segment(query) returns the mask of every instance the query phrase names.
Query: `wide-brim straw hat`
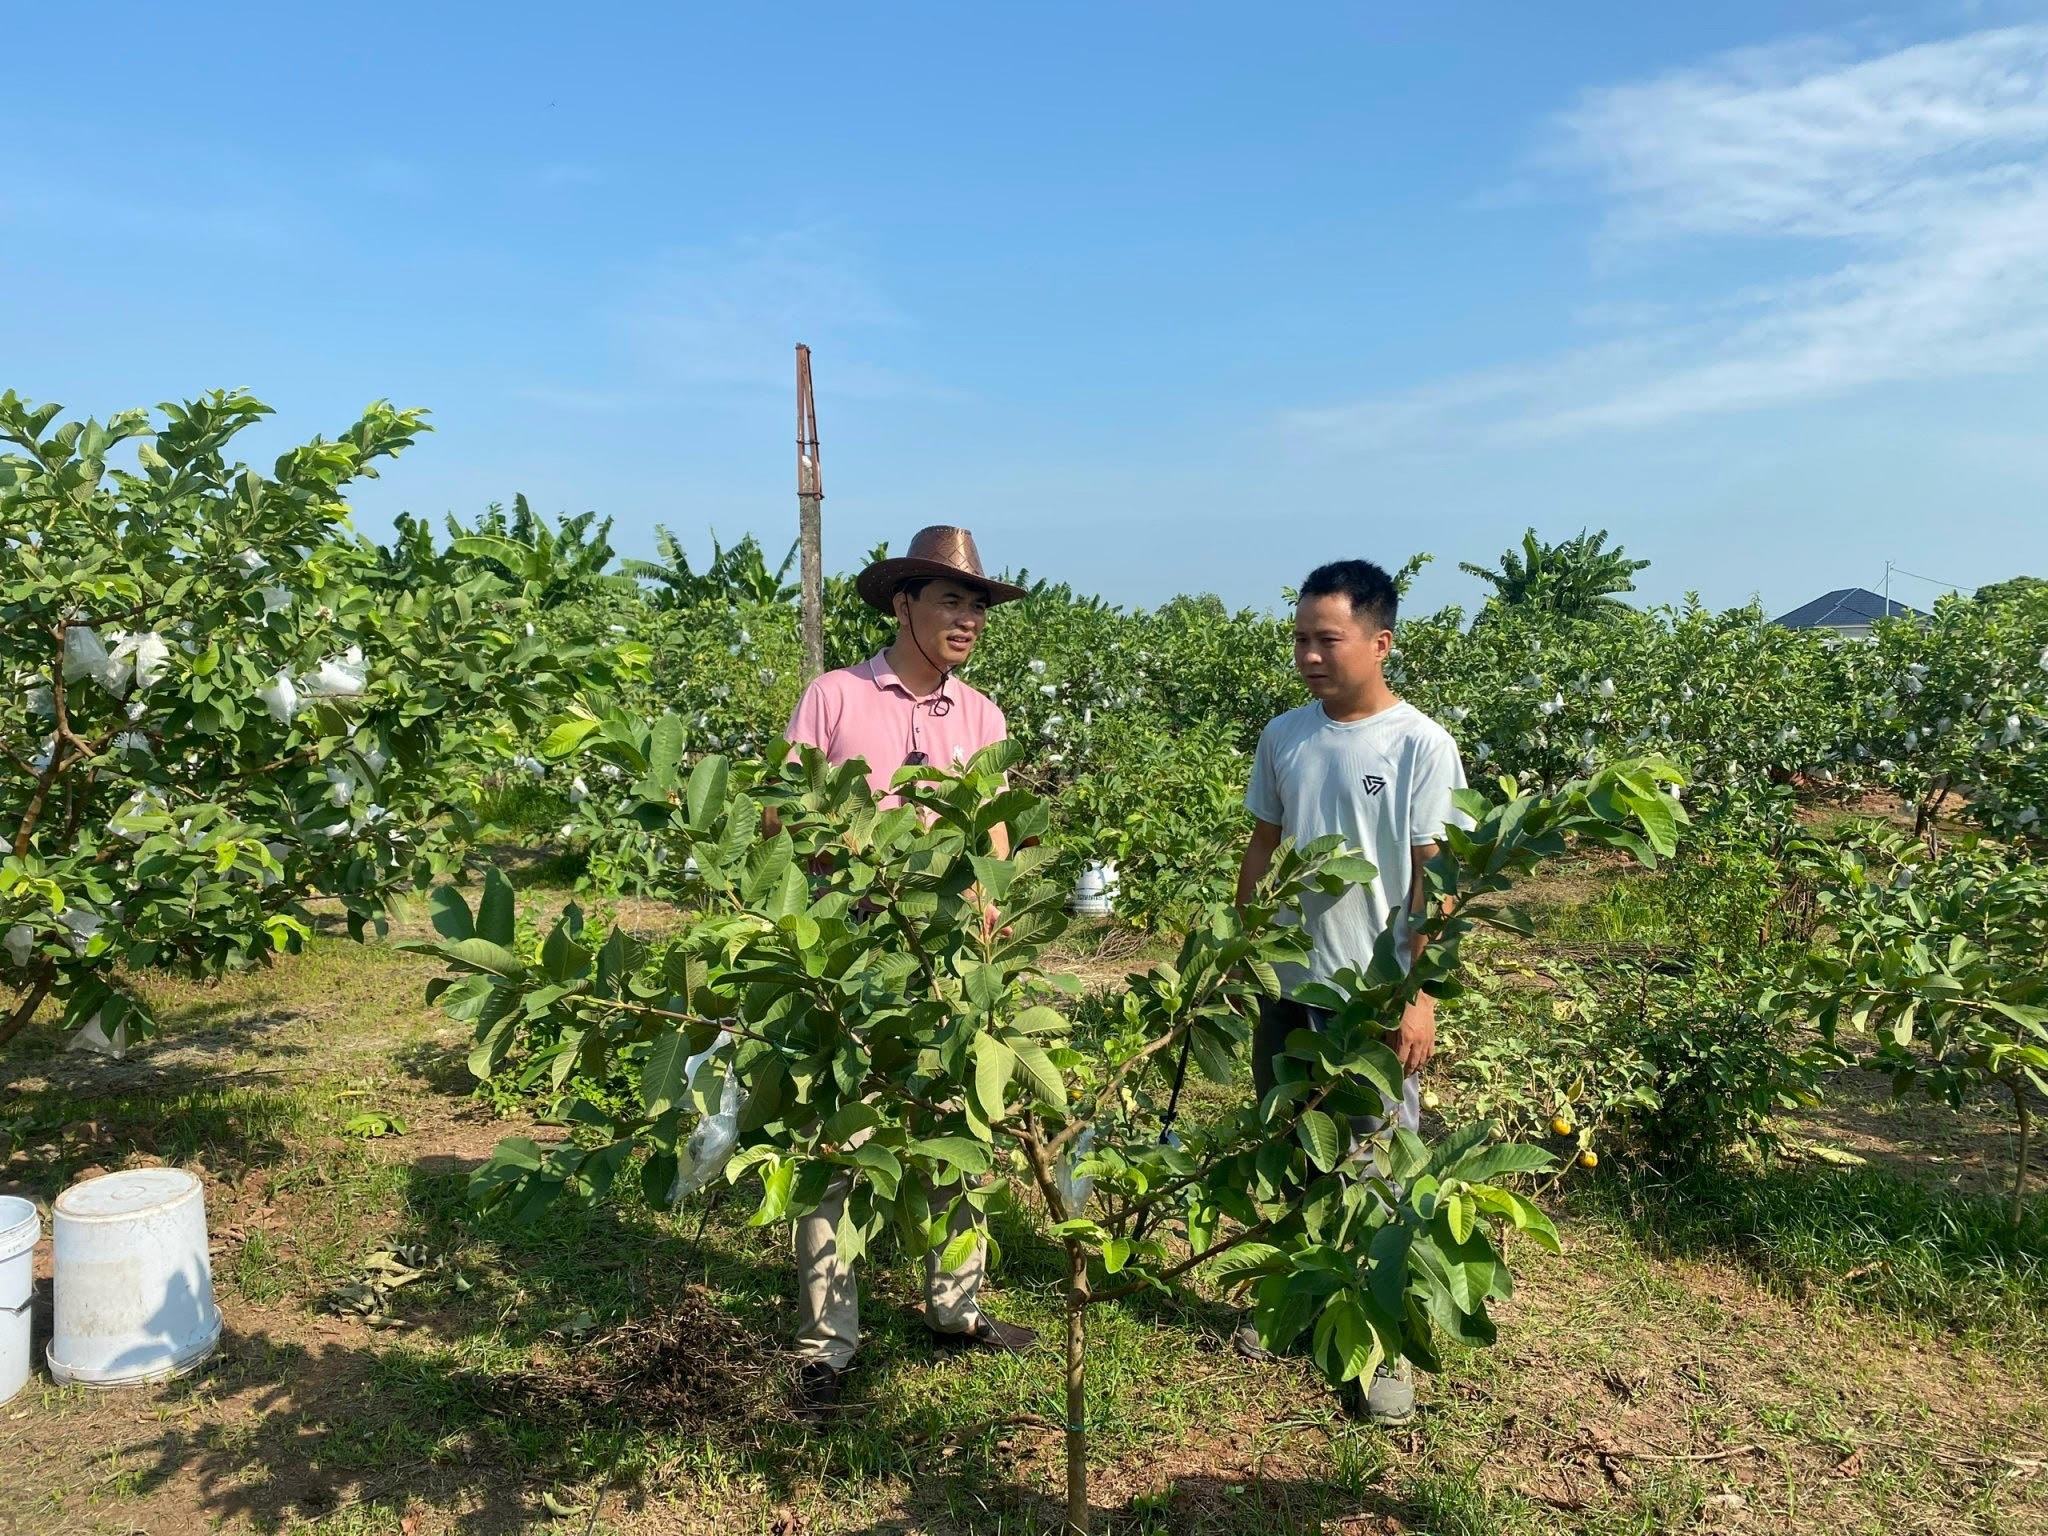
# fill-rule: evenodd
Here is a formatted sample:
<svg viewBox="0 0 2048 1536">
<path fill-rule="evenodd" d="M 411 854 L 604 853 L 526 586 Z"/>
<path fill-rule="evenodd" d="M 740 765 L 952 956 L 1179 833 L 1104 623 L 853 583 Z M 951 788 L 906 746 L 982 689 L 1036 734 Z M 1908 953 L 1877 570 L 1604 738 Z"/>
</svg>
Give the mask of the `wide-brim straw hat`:
<svg viewBox="0 0 2048 1536">
<path fill-rule="evenodd" d="M 856 577 L 856 592 L 870 606 L 885 613 L 893 611 L 893 596 L 904 581 L 921 578 L 951 578 L 979 587 L 987 593 L 990 607 L 1028 596 L 1026 588 L 987 577 L 972 535 L 964 528 L 936 524 L 915 533 L 904 556 L 877 560 Z"/>
</svg>

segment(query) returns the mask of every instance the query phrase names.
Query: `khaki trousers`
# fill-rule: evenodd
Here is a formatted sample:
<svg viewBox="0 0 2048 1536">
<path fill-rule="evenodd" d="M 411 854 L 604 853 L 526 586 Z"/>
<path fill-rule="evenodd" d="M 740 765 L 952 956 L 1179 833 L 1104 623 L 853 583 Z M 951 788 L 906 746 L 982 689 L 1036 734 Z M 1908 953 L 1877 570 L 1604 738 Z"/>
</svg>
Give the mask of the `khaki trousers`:
<svg viewBox="0 0 2048 1536">
<path fill-rule="evenodd" d="M 802 1362 L 821 1362 L 839 1371 L 848 1368 L 859 1345 L 858 1286 L 853 1265 L 839 1258 L 836 1231 L 850 1186 L 849 1176 L 843 1175 L 832 1183 L 817 1209 L 795 1222 L 794 1240 L 798 1281 L 798 1326 L 795 1355 Z M 986 1264 L 986 1243 L 979 1242 L 957 1270 L 945 1271 L 940 1266 L 940 1248 L 925 1255 L 926 1324 L 939 1334 L 967 1333 L 979 1319 L 978 1295 Z M 951 1231 L 955 1236 L 972 1224 L 973 1212 L 964 1205 L 953 1219 Z"/>
</svg>

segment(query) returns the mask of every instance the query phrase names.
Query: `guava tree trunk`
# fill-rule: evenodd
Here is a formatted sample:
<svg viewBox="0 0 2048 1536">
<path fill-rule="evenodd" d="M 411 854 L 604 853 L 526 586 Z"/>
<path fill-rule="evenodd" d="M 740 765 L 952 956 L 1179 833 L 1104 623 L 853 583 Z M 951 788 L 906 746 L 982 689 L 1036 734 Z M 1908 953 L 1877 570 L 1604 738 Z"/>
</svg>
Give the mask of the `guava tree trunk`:
<svg viewBox="0 0 2048 1536">
<path fill-rule="evenodd" d="M 2014 1100 L 2018 1133 L 2015 1171 L 2011 1197 L 2010 1222 L 2015 1229 L 2021 1224 L 2024 1214 L 2025 1190 L 2030 1152 L 2031 1124 L 2031 1111 L 2027 1100 L 2024 1080 L 2017 1076 L 2006 1079 Z"/>
<path fill-rule="evenodd" d="M 1085 1347 L 1086 1253 L 1070 1243 L 1068 1251 L 1070 1274 L 1067 1308 L 1066 1367 L 1067 1536 L 1087 1536 L 1091 1519 L 1087 1483 L 1087 1460 L 1085 1378 Z"/>
<path fill-rule="evenodd" d="M 55 968 L 46 961 L 34 976 L 14 1007 L 0 1020 L 0 1048 L 4 1046 L 31 1021 L 55 980 Z"/>
<path fill-rule="evenodd" d="M 1936 820 L 1949 794 L 1948 778 L 1943 774 L 1935 779 L 1916 807 L 1914 832 L 1916 836 L 1925 836 L 1930 858 L 1938 856 L 1940 844 Z"/>
</svg>

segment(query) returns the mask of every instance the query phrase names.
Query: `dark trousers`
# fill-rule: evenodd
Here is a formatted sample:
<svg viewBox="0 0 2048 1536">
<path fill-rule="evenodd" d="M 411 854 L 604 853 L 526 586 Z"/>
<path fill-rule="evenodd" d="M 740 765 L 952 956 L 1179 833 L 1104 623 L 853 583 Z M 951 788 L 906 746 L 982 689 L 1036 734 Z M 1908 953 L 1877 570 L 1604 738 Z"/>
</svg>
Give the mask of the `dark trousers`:
<svg viewBox="0 0 2048 1536">
<path fill-rule="evenodd" d="M 1297 1030 L 1321 1031 L 1329 1021 L 1330 1014 L 1291 999 L 1261 999 L 1259 1017 L 1253 1031 L 1252 1052 L 1255 1088 L 1261 1100 L 1276 1085 L 1275 1059 L 1284 1049 L 1287 1036 Z M 1351 1118 L 1354 1148 L 1360 1140 L 1378 1134 L 1391 1120 L 1397 1127 L 1420 1132 L 1420 1088 L 1419 1075 L 1406 1076 L 1402 1101 L 1387 1101 L 1384 1115 Z"/>
</svg>

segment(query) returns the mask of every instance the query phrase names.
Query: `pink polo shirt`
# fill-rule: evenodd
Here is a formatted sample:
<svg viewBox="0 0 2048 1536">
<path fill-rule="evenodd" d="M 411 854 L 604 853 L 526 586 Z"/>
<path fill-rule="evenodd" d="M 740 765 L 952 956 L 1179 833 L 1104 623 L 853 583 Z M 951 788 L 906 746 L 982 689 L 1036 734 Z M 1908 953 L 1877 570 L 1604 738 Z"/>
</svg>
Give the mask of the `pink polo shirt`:
<svg viewBox="0 0 2048 1536">
<path fill-rule="evenodd" d="M 895 675 L 883 653 L 866 662 L 823 674 L 808 686 L 785 733 L 792 744 L 816 746 L 835 766 L 860 757 L 869 765 L 868 781 L 887 807 L 901 802 L 886 794 L 890 781 L 912 752 L 921 751 L 930 764 L 949 768 L 1008 736 L 1005 716 L 990 698 L 951 676 L 938 692 L 919 700 Z"/>
</svg>

